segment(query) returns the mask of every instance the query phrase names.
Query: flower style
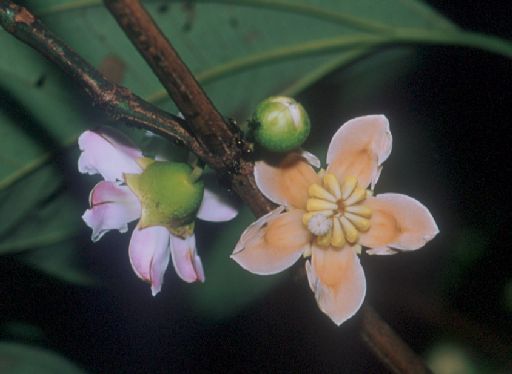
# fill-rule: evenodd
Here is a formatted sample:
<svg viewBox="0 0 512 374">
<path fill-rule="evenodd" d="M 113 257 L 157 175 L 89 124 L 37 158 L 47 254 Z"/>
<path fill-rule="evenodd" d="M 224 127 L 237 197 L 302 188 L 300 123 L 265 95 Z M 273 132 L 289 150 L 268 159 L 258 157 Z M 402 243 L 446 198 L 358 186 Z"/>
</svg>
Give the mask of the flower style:
<svg viewBox="0 0 512 374">
<path fill-rule="evenodd" d="M 82 152 L 78 161 L 78 168 L 81 173 L 100 174 L 104 180 L 96 184 L 89 196 L 90 209 L 86 210 L 82 217 L 85 222 L 92 230 L 92 241 L 96 242 L 106 233 L 111 230 L 117 230 L 122 233 L 127 232 L 129 222 L 140 219 L 132 234 L 128 250 L 130 261 L 134 271 L 138 277 L 150 284 L 153 296 L 160 292 L 165 271 L 171 258 L 177 275 L 186 282 L 204 281 L 205 277 L 201 260 L 197 254 L 193 227 L 193 223 L 175 230 L 165 225 L 160 225 L 147 219 L 148 213 L 145 204 L 144 194 L 134 188 L 135 183 L 127 183 L 127 178 L 135 181 L 154 160 L 144 158 L 142 152 L 120 133 L 91 131 L 85 131 L 79 138 L 79 147 Z M 203 220 L 220 222 L 232 219 L 237 215 L 237 209 L 227 200 L 225 195 L 206 189 L 200 206 L 197 212 L 197 217 Z M 173 193 L 172 186 L 168 193 Z"/>
<path fill-rule="evenodd" d="M 379 177 L 383 162 L 391 155 L 392 139 L 387 118 L 382 115 L 372 115 L 352 119 L 341 126 L 332 139 L 327 152 L 327 168 L 316 173 L 311 165 L 320 167 L 319 159 L 306 152 L 295 152 L 287 154 L 281 161 L 274 165 L 261 161 L 256 163 L 254 172 L 257 185 L 264 195 L 280 206 L 250 225 L 242 235 L 231 257 L 244 268 L 254 273 L 264 275 L 277 273 L 293 265 L 301 255 L 312 258 L 306 261 L 307 278 L 320 309 L 339 325 L 357 312 L 363 301 L 366 289 L 366 281 L 358 257 L 363 246 L 368 248 L 367 253 L 382 255 L 419 249 L 435 236 L 439 231 L 430 211 L 418 201 L 406 195 L 389 193 L 372 196 L 372 190 Z"/>
</svg>

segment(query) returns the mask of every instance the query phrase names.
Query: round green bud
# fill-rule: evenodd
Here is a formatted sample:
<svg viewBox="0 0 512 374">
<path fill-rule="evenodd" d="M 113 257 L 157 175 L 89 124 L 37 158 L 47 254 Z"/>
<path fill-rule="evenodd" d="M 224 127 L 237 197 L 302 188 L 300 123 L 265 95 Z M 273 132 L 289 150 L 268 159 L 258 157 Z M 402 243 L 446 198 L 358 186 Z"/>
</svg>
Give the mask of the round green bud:
<svg viewBox="0 0 512 374">
<path fill-rule="evenodd" d="M 157 226 L 164 226 L 179 235 L 180 229 L 193 223 L 203 198 L 204 185 L 188 164 L 173 162 L 154 161 L 147 164 L 142 174 L 125 174 L 125 180 L 129 187 L 138 196 L 142 209 L 142 215 L 139 223 L 140 227 Z"/>
<path fill-rule="evenodd" d="M 307 138 L 310 132 L 310 121 L 308 116 L 302 105 L 293 99 L 288 97 L 277 96 L 279 97 L 270 97 L 258 104 L 252 118 L 251 125 L 256 143 L 260 145 L 268 150 L 276 152 L 286 152 L 301 146 Z"/>
</svg>

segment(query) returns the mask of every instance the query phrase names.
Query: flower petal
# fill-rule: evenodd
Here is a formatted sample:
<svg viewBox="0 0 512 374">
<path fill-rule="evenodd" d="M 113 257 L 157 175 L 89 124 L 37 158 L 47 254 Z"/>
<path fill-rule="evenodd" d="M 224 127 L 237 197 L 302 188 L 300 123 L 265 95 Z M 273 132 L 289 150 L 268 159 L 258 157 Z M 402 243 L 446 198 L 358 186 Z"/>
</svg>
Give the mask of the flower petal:
<svg viewBox="0 0 512 374">
<path fill-rule="evenodd" d="M 204 194 L 202 202 L 197 214 L 197 217 L 202 220 L 216 222 L 228 221 L 236 217 L 238 213 L 238 207 L 239 203 L 232 194 L 231 194 L 224 188 L 220 187 L 214 175 L 210 174 L 205 174 L 203 179 L 205 184 Z"/>
<path fill-rule="evenodd" d="M 357 255 L 353 248 L 346 246 L 342 250 L 329 248 L 326 249 L 313 246 L 312 253 L 312 260 L 306 262 L 306 270 L 310 286 L 314 294 L 320 309 L 333 320 L 333 322 L 339 325 L 355 314 L 359 309 L 364 299 L 366 290 L 366 283 L 364 274 Z"/>
<path fill-rule="evenodd" d="M 265 275 L 277 273 L 289 267 L 298 260 L 302 253 L 310 248 L 310 234 L 304 227 L 302 223 L 302 218 L 304 211 L 294 209 L 283 213 L 283 207 L 279 207 L 274 210 L 253 223 L 245 230 L 236 246 L 234 251 L 231 257 L 240 265 L 245 269 L 256 274 Z"/>
<path fill-rule="evenodd" d="M 371 222 L 369 232 L 361 234 L 361 244 L 367 247 L 374 248 L 376 250 L 370 250 L 369 254 L 391 254 L 391 250 L 386 250 L 386 247 L 392 247 L 401 250 L 414 250 L 422 247 L 439 232 L 438 228 L 429 210 L 418 201 L 411 197 L 400 194 L 387 193 L 368 198 L 365 203 L 372 211 Z"/>
<path fill-rule="evenodd" d="M 319 183 L 320 179 L 311 166 L 300 153 L 291 152 L 274 165 L 269 164 L 263 161 L 256 162 L 254 172 L 256 183 L 258 187 L 265 196 L 277 204 L 281 205 L 290 206 L 300 209 L 305 209 L 308 196 L 307 193 L 309 186 L 314 183 Z"/>
<path fill-rule="evenodd" d="M 382 163 L 387 159 L 391 151 L 392 145 L 392 139 L 387 118 L 382 115 L 371 115 L 352 119 L 340 127 L 333 137 L 329 146 L 327 156 L 328 171 L 334 173 L 341 182 L 348 176 L 354 176 L 358 178 L 359 185 L 366 189 L 371 184 L 372 190 L 379 177 Z"/>
<path fill-rule="evenodd" d="M 170 251 L 170 235 L 166 228 L 159 226 L 151 226 L 140 230 L 138 226 L 133 231 L 129 246 L 129 256 L 132 267 L 139 278 L 151 284 L 152 295 L 154 296 L 160 292 L 165 272 L 169 263 Z"/>
<path fill-rule="evenodd" d="M 94 174 L 100 173 L 105 180 L 110 181 L 123 180 L 123 173 L 139 174 L 142 170 L 136 162 L 137 157 L 142 157 L 142 152 L 131 145 L 127 144 L 123 138 L 124 144 L 103 132 L 86 131 L 80 135 L 78 141 L 79 147 L 82 152 L 78 161 L 78 168 L 81 173 Z M 116 132 L 116 138 L 121 137 Z"/>
<path fill-rule="evenodd" d="M 312 166 L 319 169 L 320 167 L 321 169 L 321 162 L 318 158 L 318 157 L 311 153 L 307 151 L 303 150 L 302 149 L 300 155 Z"/>
<path fill-rule="evenodd" d="M 193 235 L 183 239 L 177 236 L 171 234 L 171 247 L 172 259 L 174 267 L 178 276 L 186 282 L 191 283 L 197 281 L 204 282 L 205 278 L 202 264 L 200 258 L 196 253 L 196 249 L 195 236 Z"/>
<path fill-rule="evenodd" d="M 93 230 L 91 239 L 95 242 L 99 240 L 104 234 L 110 230 L 118 230 L 122 233 L 126 232 L 128 223 L 140 217 L 141 213 L 141 207 L 138 200 L 128 187 L 118 185 L 111 182 L 102 181 L 95 186 L 91 192 L 89 197 L 91 209 L 86 210 L 82 217 L 86 224 Z"/>
</svg>

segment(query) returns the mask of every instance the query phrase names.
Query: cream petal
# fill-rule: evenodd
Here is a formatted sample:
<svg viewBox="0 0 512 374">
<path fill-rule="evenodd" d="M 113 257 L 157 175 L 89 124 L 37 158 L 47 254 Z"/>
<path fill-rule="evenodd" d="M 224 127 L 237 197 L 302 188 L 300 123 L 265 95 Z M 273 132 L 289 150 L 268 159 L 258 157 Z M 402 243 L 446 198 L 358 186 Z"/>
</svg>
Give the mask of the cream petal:
<svg viewBox="0 0 512 374">
<path fill-rule="evenodd" d="M 302 218 L 304 211 L 294 209 L 283 213 L 283 207 L 279 207 L 274 210 L 253 223 L 245 230 L 236 246 L 231 258 L 235 260 L 243 268 L 251 272 L 262 275 L 275 274 L 293 265 L 300 257 L 303 252 L 309 249 L 310 245 L 310 234 L 304 227 L 302 223 Z"/>
<path fill-rule="evenodd" d="M 398 251 L 388 247 L 380 247 L 378 248 L 374 248 L 366 250 L 366 253 L 369 255 L 392 255 L 398 253 Z"/>
<path fill-rule="evenodd" d="M 190 236 L 185 239 L 179 237 L 171 234 L 171 251 L 173 264 L 177 274 L 180 278 L 186 282 L 191 283 L 197 281 L 204 282 L 204 273 L 202 264 L 200 259 L 196 252 L 196 246 L 195 235 Z"/>
<path fill-rule="evenodd" d="M 159 226 L 153 226 L 141 229 L 137 226 L 133 231 L 129 246 L 129 256 L 132 267 L 137 276 L 143 280 L 151 284 L 152 295 L 154 296 L 160 292 L 166 270 L 168 265 L 171 252 L 170 247 L 170 234 L 166 228 Z"/>
<path fill-rule="evenodd" d="M 307 151 L 303 150 L 302 149 L 300 155 L 312 166 L 318 169 L 321 167 L 321 162 L 318 157 L 311 153 Z"/>
<path fill-rule="evenodd" d="M 123 180 L 123 173 L 137 174 L 142 171 L 140 167 L 136 162 L 137 158 L 142 157 L 142 152 L 129 144 L 123 138 L 123 142 L 115 140 L 122 135 L 117 134 L 114 139 L 112 135 L 102 132 L 96 132 L 88 130 L 81 134 L 78 140 L 79 147 L 82 152 L 78 161 L 78 168 L 81 173 L 94 174 L 100 173 L 105 180 L 110 181 Z"/>
<path fill-rule="evenodd" d="M 225 188 L 221 188 L 217 182 L 215 176 L 207 173 L 204 177 L 205 188 L 202 202 L 197 214 L 198 218 L 205 221 L 218 222 L 229 221 L 237 216 L 239 203 L 233 195 L 228 192 Z"/>
<path fill-rule="evenodd" d="M 421 248 L 439 232 L 438 228 L 430 212 L 425 206 L 415 199 L 406 195 L 389 193 L 367 198 L 364 204 L 372 210 L 372 215 L 370 221 L 370 228 L 368 232 L 361 234 L 360 242 L 364 246 L 377 249 L 369 253 L 374 254 L 391 254 L 391 250 L 386 250 L 385 247 L 390 247 L 405 251 L 414 250 Z"/>
<path fill-rule="evenodd" d="M 300 209 L 305 209 L 309 186 L 314 183 L 320 183 L 320 179 L 311 166 L 298 152 L 291 152 L 274 165 L 263 161 L 256 162 L 254 172 L 256 183 L 258 187 L 265 196 L 277 204 L 287 206 L 291 206 Z"/>
<path fill-rule="evenodd" d="M 339 325 L 354 315 L 359 309 L 364 299 L 366 290 L 366 283 L 364 274 L 358 257 L 352 247 L 346 246 L 341 249 L 323 248 L 313 246 L 311 263 L 307 261 L 306 268 L 309 284 L 314 294 L 320 309 L 331 318 L 333 322 Z"/>
<path fill-rule="evenodd" d="M 371 115 L 352 119 L 340 127 L 333 137 L 329 146 L 327 156 L 328 172 L 334 173 L 341 182 L 348 176 L 357 176 L 360 186 L 366 188 L 371 185 L 372 190 L 380 174 L 382 164 L 388 157 L 391 151 L 392 145 L 392 138 L 387 118 L 383 115 Z"/>
<path fill-rule="evenodd" d="M 117 230 L 123 233 L 127 231 L 127 224 L 141 216 L 141 207 L 140 203 L 134 194 L 125 186 L 120 186 L 112 182 L 102 181 L 95 186 L 91 192 L 89 198 L 91 208 L 85 211 L 82 218 L 87 225 L 93 230 L 91 239 L 95 242 L 99 240 L 106 233 L 111 230 Z"/>
</svg>

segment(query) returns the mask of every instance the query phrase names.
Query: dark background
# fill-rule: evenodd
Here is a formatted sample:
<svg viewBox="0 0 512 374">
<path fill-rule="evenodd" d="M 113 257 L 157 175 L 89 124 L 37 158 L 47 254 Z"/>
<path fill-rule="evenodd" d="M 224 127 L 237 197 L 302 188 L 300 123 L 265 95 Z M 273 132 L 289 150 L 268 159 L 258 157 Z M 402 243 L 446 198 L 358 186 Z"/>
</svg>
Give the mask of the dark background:
<svg viewBox="0 0 512 374">
<path fill-rule="evenodd" d="M 509 59 L 477 50 L 448 47 L 417 47 L 409 49 L 417 64 L 397 79 L 381 87 L 363 104 L 340 109 L 340 98 L 347 94 L 340 87 L 346 78 L 342 71 L 324 79 L 299 98 L 309 110 L 314 123 L 329 122 L 332 117 L 350 119 L 363 111 L 384 112 L 390 117 L 394 138 L 413 142 L 399 147 L 387 163 L 377 190 L 411 193 L 430 208 L 440 227 L 441 234 L 423 250 L 411 254 L 389 257 L 362 257 L 368 288 L 367 300 L 414 349 L 427 357 L 442 342 L 458 345 L 476 370 L 511 372 L 512 306 L 506 295 L 512 281 L 511 229 L 511 204 L 508 182 L 512 175 L 510 159 L 511 135 L 512 64 Z M 359 315 L 337 328 L 318 309 L 307 285 L 302 263 L 287 271 L 285 278 L 266 296 L 257 300 L 235 317 L 210 321 L 197 314 L 186 298 L 188 285 L 179 282 L 172 271 L 167 272 L 165 297 L 151 298 L 145 286 L 133 276 L 125 252 L 110 249 L 127 245 L 128 238 L 108 235 L 88 252 L 85 260 L 93 271 L 104 278 L 107 287 L 85 288 L 70 286 L 42 275 L 6 258 L 0 263 L 1 317 L 4 321 L 22 320 L 39 327 L 42 333 L 39 343 L 61 353 L 88 370 L 98 373 L 240 372 L 249 373 L 335 373 L 344 372 L 379 373 L 387 371 L 359 339 Z M 512 6 L 508 1 L 428 1 L 461 27 L 512 38 Z M 197 243 L 206 243 L 210 226 L 204 223 Z M 420 155 L 409 160 L 402 155 L 417 148 Z M 84 230 L 83 241 L 88 240 L 89 233 Z M 325 93 L 340 92 L 339 96 Z"/>
</svg>

